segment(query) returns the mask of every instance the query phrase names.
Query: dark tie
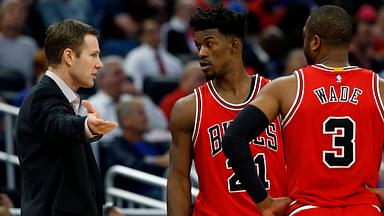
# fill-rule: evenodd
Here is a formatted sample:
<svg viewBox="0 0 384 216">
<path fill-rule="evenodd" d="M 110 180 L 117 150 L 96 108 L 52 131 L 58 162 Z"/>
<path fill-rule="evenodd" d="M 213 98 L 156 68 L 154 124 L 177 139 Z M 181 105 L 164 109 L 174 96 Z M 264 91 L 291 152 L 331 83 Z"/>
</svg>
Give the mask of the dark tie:
<svg viewBox="0 0 384 216">
<path fill-rule="evenodd" d="M 166 72 L 163 62 L 159 53 L 159 51 L 155 51 L 155 55 L 157 63 L 158 63 L 159 69 L 161 75 L 165 75 Z"/>
<path fill-rule="evenodd" d="M 70 103 L 74 110 L 76 114 L 77 115 L 79 111 L 80 99 L 80 97 L 78 96 L 72 101 L 70 102 L 72 103 Z"/>
</svg>

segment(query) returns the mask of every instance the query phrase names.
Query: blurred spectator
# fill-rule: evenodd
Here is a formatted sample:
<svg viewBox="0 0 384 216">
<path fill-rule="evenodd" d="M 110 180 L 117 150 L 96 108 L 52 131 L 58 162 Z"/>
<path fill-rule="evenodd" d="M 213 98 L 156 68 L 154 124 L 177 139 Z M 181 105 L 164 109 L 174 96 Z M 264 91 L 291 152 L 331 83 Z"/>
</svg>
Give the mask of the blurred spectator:
<svg viewBox="0 0 384 216">
<path fill-rule="evenodd" d="M 376 18 L 375 10 L 372 6 L 368 5 L 362 5 L 358 10 L 355 16 L 354 31 L 351 43 L 350 44 L 349 57 L 351 65 L 354 65 L 375 70 L 375 64 L 373 46 L 373 36 L 372 25 Z"/>
<path fill-rule="evenodd" d="M 39 47 L 43 47 L 44 43 L 46 29 L 43 18 L 37 6 L 39 0 L 24 0 L 27 5 L 28 10 L 28 14 L 26 19 L 26 23 L 23 30 L 23 33 L 32 37 L 37 43 Z"/>
<path fill-rule="evenodd" d="M 306 22 L 310 12 L 310 4 L 309 2 L 306 4 L 304 3 L 296 5 L 292 5 L 287 8 L 285 15 L 281 21 L 279 25 L 284 34 L 284 55 L 288 54 L 289 50 L 302 47 L 303 41 L 303 27 Z M 297 0 L 295 1 L 301 1 Z M 291 0 L 286 0 L 289 1 Z"/>
<path fill-rule="evenodd" d="M 105 2 L 105 9 L 104 14 L 101 20 L 100 30 L 101 32 L 101 54 L 106 56 L 109 55 L 117 55 L 124 56 L 132 49 L 137 46 L 138 46 L 139 42 L 137 38 L 137 34 L 140 22 L 127 11 L 129 9 L 133 9 L 137 8 L 133 5 L 130 5 L 126 8 L 125 4 L 133 3 L 129 0 L 125 1 L 117 0 L 110 0 Z M 146 13 L 146 10 L 141 12 Z"/>
<path fill-rule="evenodd" d="M 369 23 L 373 24 L 376 20 L 377 14 L 376 10 L 372 5 L 368 4 L 362 4 L 358 9 L 355 16 L 357 20 L 364 21 L 368 23 Z"/>
<path fill-rule="evenodd" d="M 168 154 L 169 143 L 151 143 L 144 139 L 144 135 L 148 129 L 148 120 L 142 100 L 138 98 L 131 99 L 133 100 L 123 102 L 118 105 L 117 112 L 118 120 L 123 132 L 122 136 L 118 137 L 108 145 L 107 161 L 108 167 L 117 164 L 126 166 L 156 175 L 163 176 L 164 173 L 169 161 Z M 128 190 L 155 198 L 160 199 L 162 195 L 160 189 L 143 183 L 130 181 L 126 179 L 117 179 L 116 185 Z"/>
<path fill-rule="evenodd" d="M 284 34 L 279 27 L 275 26 L 270 26 L 262 32 L 260 43 L 261 47 L 265 50 L 269 58 L 267 62 L 265 70 L 266 70 L 268 74 L 267 77 L 272 79 L 280 76 L 284 74 L 284 63 L 283 59 L 285 50 L 284 49 Z"/>
<path fill-rule="evenodd" d="M 165 6 L 165 0 L 109 0 L 105 2 L 105 7 L 106 11 L 101 24 L 101 33 L 103 40 L 116 39 L 120 39 L 136 37 L 137 32 L 139 28 L 141 22 L 149 17 L 159 17 L 163 10 Z"/>
<path fill-rule="evenodd" d="M 160 46 L 160 26 L 159 22 L 153 19 L 148 19 L 143 22 L 140 31 L 140 37 L 142 44 L 129 52 L 125 58 L 124 67 L 125 72 L 131 77 L 132 77 L 136 88 L 142 92 L 144 84 L 144 79 L 154 77 L 158 77 L 179 78 L 182 71 L 182 65 L 181 61 Z"/>
<path fill-rule="evenodd" d="M 85 22 L 90 25 L 95 26 L 95 20 L 92 19 L 97 15 L 94 12 L 89 0 L 39 0 L 37 7 L 41 14 L 46 28 L 53 23 L 68 18 L 76 19 Z"/>
<path fill-rule="evenodd" d="M 25 19 L 27 15 L 27 10 L 24 1 L 20 0 L 2 0 L 0 8 L 0 68 L 13 69 L 19 71 L 24 75 L 27 85 L 31 85 L 33 78 L 33 62 L 35 54 L 38 48 L 36 43 L 32 37 L 20 34 L 25 24 Z"/>
<path fill-rule="evenodd" d="M 249 10 L 257 16 L 260 22 L 261 29 L 263 30 L 270 26 L 277 25 L 278 25 L 284 16 L 285 14 L 285 8 L 278 4 L 277 4 L 276 0 L 249 0 L 251 1 L 247 1 L 247 3 Z"/>
<path fill-rule="evenodd" d="M 122 92 L 123 82 L 125 82 L 125 76 L 121 64 L 122 58 L 115 56 L 110 56 L 102 58 L 102 62 L 104 66 L 98 71 L 96 83 L 97 87 L 97 91 L 95 95 L 90 96 L 88 99 L 93 105 L 100 114 L 101 118 L 112 121 L 117 122 L 116 111 L 116 105 L 119 103 Z M 109 141 L 113 140 L 116 136 L 122 134 L 117 127 L 109 133 L 103 136 L 101 141 Z M 87 113 L 83 109 L 82 112 Z"/>
<path fill-rule="evenodd" d="M 378 10 L 376 22 L 373 27 L 373 46 L 375 58 L 376 59 L 380 61 L 384 61 L 384 5 L 382 5 Z M 384 68 L 380 68 L 383 70 Z"/>
<path fill-rule="evenodd" d="M 296 49 L 290 50 L 286 59 L 285 68 L 285 75 L 289 75 L 293 73 L 294 71 L 307 65 L 307 62 L 304 53 L 303 49 L 299 48 Z"/>
<path fill-rule="evenodd" d="M 180 58 L 184 63 L 192 59 L 196 58 L 196 50 L 193 38 L 192 37 L 188 22 L 191 15 L 195 12 L 197 8 L 195 0 L 178 0 L 176 2 L 174 15 L 171 17 L 170 21 L 164 24 L 161 29 L 164 42 L 163 43 L 166 49 L 172 54 Z"/>
<path fill-rule="evenodd" d="M 265 68 L 270 58 L 267 52 L 261 47 L 260 42 L 261 34 L 261 30 L 258 18 L 254 13 L 249 13 L 247 17 L 247 34 L 245 38 L 243 53 L 243 59 L 244 63 L 247 68 L 252 68 L 252 70 L 261 75 L 268 78 L 269 75 Z"/>
<path fill-rule="evenodd" d="M 165 118 L 161 111 L 149 98 L 137 91 L 130 80 L 126 78 L 122 66 L 123 59 L 119 56 L 107 56 L 102 59 L 104 67 L 99 70 L 97 77 L 97 87 L 98 89 L 96 94 L 89 97 L 88 99 L 98 111 L 103 119 L 109 120 L 117 122 L 116 110 L 117 104 L 121 101 L 129 100 L 133 97 L 139 96 L 143 99 L 146 111 L 149 113 L 149 130 L 162 129 L 167 129 L 167 123 Z M 107 142 L 112 140 L 117 136 L 122 134 L 121 129 L 118 127 L 108 134 L 103 136 L 102 141 Z"/>
<path fill-rule="evenodd" d="M 43 49 L 39 49 L 36 53 L 34 60 L 33 68 L 34 80 L 34 84 L 40 81 L 40 80 L 45 73 L 47 69 L 48 65 L 47 59 L 45 55 L 45 53 Z M 30 87 L 26 87 L 20 91 L 16 97 L 13 102 L 13 105 L 20 107 L 22 103 L 25 97 L 30 89 Z"/>
<path fill-rule="evenodd" d="M 164 97 L 160 103 L 160 107 L 166 116 L 166 117 L 169 123 L 171 111 L 173 107 L 177 100 L 193 92 L 194 88 L 198 87 L 199 86 L 205 82 L 204 74 L 201 70 L 199 62 L 195 61 L 192 61 L 186 65 L 182 74 L 178 88 L 173 91 Z"/>
</svg>

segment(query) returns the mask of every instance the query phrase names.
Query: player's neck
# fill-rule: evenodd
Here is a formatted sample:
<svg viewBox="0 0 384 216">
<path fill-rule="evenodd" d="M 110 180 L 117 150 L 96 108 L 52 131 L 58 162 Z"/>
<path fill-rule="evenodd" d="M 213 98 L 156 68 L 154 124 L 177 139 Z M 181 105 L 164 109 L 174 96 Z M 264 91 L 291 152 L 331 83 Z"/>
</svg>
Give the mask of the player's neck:
<svg viewBox="0 0 384 216">
<path fill-rule="evenodd" d="M 319 59 L 315 62 L 318 64 L 322 64 L 329 67 L 345 67 L 350 66 L 348 59 L 348 51 L 345 49 L 335 49 L 328 51 L 325 56 L 319 57 Z"/>
<path fill-rule="evenodd" d="M 213 84 L 219 95 L 227 101 L 233 103 L 241 103 L 247 97 L 249 93 L 252 80 L 251 76 L 249 75 L 244 71 L 245 72 L 238 72 L 219 79 L 214 79 Z"/>
</svg>

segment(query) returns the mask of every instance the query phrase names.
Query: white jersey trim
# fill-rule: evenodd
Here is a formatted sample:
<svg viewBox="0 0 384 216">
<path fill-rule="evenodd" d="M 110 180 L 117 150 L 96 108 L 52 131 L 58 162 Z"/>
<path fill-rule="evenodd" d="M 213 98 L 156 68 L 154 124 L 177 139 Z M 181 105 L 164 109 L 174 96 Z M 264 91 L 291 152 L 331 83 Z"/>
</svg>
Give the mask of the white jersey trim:
<svg viewBox="0 0 384 216">
<path fill-rule="evenodd" d="M 318 206 L 309 205 L 306 205 L 299 207 L 293 211 L 289 214 L 288 215 L 288 216 L 292 216 L 302 211 L 310 209 L 319 208 Z"/>
<path fill-rule="evenodd" d="M 376 205 L 372 205 L 374 208 L 378 210 L 378 212 L 382 213 L 380 212 L 382 212 L 380 208 L 381 207 L 379 207 Z"/>
<path fill-rule="evenodd" d="M 208 84 L 207 82 L 208 88 L 208 89 L 211 95 L 215 100 L 216 102 L 227 109 L 232 110 L 241 110 L 243 109 L 245 105 L 249 104 L 254 98 L 255 94 L 257 94 L 261 87 L 261 78 L 257 73 L 256 75 L 255 82 L 253 87 L 251 96 L 244 102 L 239 104 L 237 104 L 231 103 L 222 98 L 215 88 L 212 79 Z M 256 90 L 257 88 L 257 92 Z"/>
<path fill-rule="evenodd" d="M 375 101 L 377 107 L 382 120 L 384 123 L 384 115 L 383 117 L 384 108 L 383 103 L 381 99 L 379 84 L 379 76 L 377 74 L 373 73 L 372 74 L 372 88 Z"/>
<path fill-rule="evenodd" d="M 202 115 L 202 109 L 203 105 L 200 87 L 194 90 L 195 100 L 196 101 L 195 106 L 195 119 L 193 131 L 192 136 L 193 147 L 195 147 L 196 141 L 198 137 L 197 137 L 199 133 Z"/>
<path fill-rule="evenodd" d="M 285 128 L 289 123 L 293 117 L 300 106 L 304 93 L 304 77 L 302 69 L 298 70 L 300 71 L 294 71 L 294 73 L 297 79 L 297 90 L 295 99 L 288 112 L 282 121 L 282 128 Z M 303 78 L 301 79 L 299 73 L 300 73 Z M 301 94 L 301 98 L 300 96 Z"/>
<path fill-rule="evenodd" d="M 316 64 L 311 66 L 313 67 L 320 70 L 331 72 L 335 72 L 335 67 L 330 67 L 323 64 Z M 343 70 L 341 71 L 350 71 L 360 69 L 358 66 L 345 66 L 347 67 L 342 67 Z"/>
</svg>

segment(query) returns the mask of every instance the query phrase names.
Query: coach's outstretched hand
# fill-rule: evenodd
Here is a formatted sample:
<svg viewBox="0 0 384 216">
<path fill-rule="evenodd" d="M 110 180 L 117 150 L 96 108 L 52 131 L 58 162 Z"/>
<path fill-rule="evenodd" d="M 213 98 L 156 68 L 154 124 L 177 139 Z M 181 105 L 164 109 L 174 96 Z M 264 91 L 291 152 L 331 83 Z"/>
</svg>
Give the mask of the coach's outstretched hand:
<svg viewBox="0 0 384 216">
<path fill-rule="evenodd" d="M 269 196 L 265 199 L 265 200 L 257 204 L 258 207 L 263 216 L 281 216 L 285 215 L 285 213 L 289 204 L 292 202 L 292 199 L 291 199 L 287 197 L 273 198 Z"/>
<path fill-rule="evenodd" d="M 87 115 L 88 119 L 87 123 L 90 130 L 95 134 L 100 135 L 108 133 L 113 129 L 117 127 L 117 123 L 112 121 L 106 121 L 102 119 L 101 119 L 99 114 L 94 108 L 90 102 L 86 100 L 82 100 L 82 104 L 85 108 L 86 109 L 88 114 Z"/>
</svg>

